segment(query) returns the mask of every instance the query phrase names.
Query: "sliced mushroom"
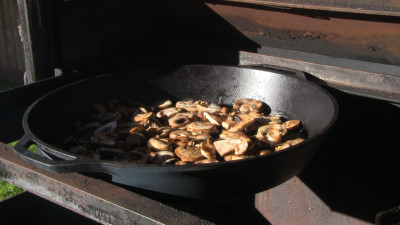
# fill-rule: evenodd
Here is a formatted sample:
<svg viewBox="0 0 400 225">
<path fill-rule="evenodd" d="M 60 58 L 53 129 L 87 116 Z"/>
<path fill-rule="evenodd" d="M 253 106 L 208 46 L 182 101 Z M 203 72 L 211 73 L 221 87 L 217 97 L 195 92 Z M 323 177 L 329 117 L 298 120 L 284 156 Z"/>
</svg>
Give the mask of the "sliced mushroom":
<svg viewBox="0 0 400 225">
<path fill-rule="evenodd" d="M 153 116 L 153 112 L 149 112 L 145 113 L 141 113 L 134 116 L 133 121 L 136 122 L 143 122 L 147 120 L 148 119 Z"/>
<path fill-rule="evenodd" d="M 98 155 L 99 159 L 112 159 L 118 155 L 125 152 L 126 151 L 121 150 L 121 149 L 106 147 L 101 147 L 96 149 L 95 153 Z"/>
<path fill-rule="evenodd" d="M 172 147 L 168 140 L 156 138 L 150 138 L 147 143 L 147 146 L 151 149 L 155 150 L 156 151 L 171 151 Z"/>
<path fill-rule="evenodd" d="M 197 122 L 193 122 L 188 125 L 187 130 L 193 133 L 194 134 L 207 133 L 211 134 L 217 131 L 215 126 L 211 123 L 210 122 L 206 122 L 196 121 Z"/>
<path fill-rule="evenodd" d="M 175 107 L 179 109 L 183 109 L 189 112 L 197 112 L 197 109 L 195 103 L 194 104 L 193 100 L 189 100 L 185 101 L 180 101 L 176 102 Z"/>
<path fill-rule="evenodd" d="M 171 132 L 169 136 L 172 139 L 177 139 L 183 141 L 187 141 L 192 134 L 191 133 L 191 132 L 184 130 L 175 130 Z"/>
<path fill-rule="evenodd" d="M 241 99 L 240 99 L 234 102 L 233 107 L 234 110 L 238 110 L 243 113 L 254 112 L 261 112 L 262 110 L 263 103 L 261 101 L 253 99 L 245 98 Z"/>
<path fill-rule="evenodd" d="M 199 100 L 195 102 L 195 105 L 197 109 L 197 111 L 202 112 L 206 112 L 213 113 L 218 112 L 221 108 L 220 106 L 214 103 L 211 103 L 207 101 L 205 101 Z"/>
<path fill-rule="evenodd" d="M 200 150 L 202 155 L 208 159 L 216 159 L 216 154 L 217 150 L 215 146 L 211 143 L 210 144 L 210 139 L 207 140 L 209 141 L 200 143 Z"/>
<path fill-rule="evenodd" d="M 193 163 L 196 164 L 207 164 L 212 163 L 216 163 L 220 162 L 216 159 L 202 159 L 204 160 L 199 160 Z"/>
<path fill-rule="evenodd" d="M 117 122 L 115 121 L 110 121 L 112 122 L 107 123 L 100 127 L 95 130 L 94 133 L 105 132 L 114 132 L 116 130 L 117 126 Z"/>
<path fill-rule="evenodd" d="M 249 143 L 248 144 L 248 139 L 241 135 L 236 135 L 232 136 L 229 136 L 229 139 L 226 139 L 218 140 L 213 143 L 219 154 L 223 157 L 230 154 L 234 153 L 236 155 L 240 155 L 245 154 L 248 149 Z"/>
<path fill-rule="evenodd" d="M 170 118 L 168 121 L 169 126 L 173 128 L 177 128 L 182 127 L 190 123 L 192 118 L 194 118 L 194 114 L 189 112 L 190 113 L 185 112 L 187 113 L 179 113 Z"/>
<path fill-rule="evenodd" d="M 164 117 L 169 118 L 177 114 L 178 112 L 179 114 L 179 110 L 175 107 L 170 107 L 165 109 L 164 109 L 157 112 L 156 115 L 157 118 L 162 118 Z"/>
<path fill-rule="evenodd" d="M 151 160 L 152 164 L 156 164 L 159 165 L 163 164 L 166 160 L 170 159 L 175 158 L 175 154 L 173 152 L 169 151 L 158 151 L 157 153 L 156 151 L 156 156 Z"/>
<path fill-rule="evenodd" d="M 131 144 L 134 146 L 140 146 L 144 144 L 145 142 L 146 144 L 146 138 L 144 134 L 142 133 L 137 132 L 133 132 L 129 134 L 126 140 Z"/>
<path fill-rule="evenodd" d="M 127 162 L 137 164 L 146 164 L 148 160 L 148 154 L 140 153 L 142 152 L 133 151 L 129 151 L 116 155 L 118 156 L 115 156 L 114 160 L 122 162 Z"/>
<path fill-rule="evenodd" d="M 77 127 L 77 132 L 82 134 L 83 133 L 91 132 L 96 129 L 102 126 L 102 124 L 98 122 L 89 122 Z"/>
<path fill-rule="evenodd" d="M 162 101 L 158 101 L 153 104 L 157 109 L 161 109 L 161 110 L 171 107 L 173 104 L 171 100 L 160 100 Z"/>
<path fill-rule="evenodd" d="M 97 133 L 94 133 L 91 137 L 91 141 L 94 143 L 102 145 L 112 146 L 116 144 L 116 140 L 120 137 L 115 133 L 109 132 L 101 132 Z"/>
<path fill-rule="evenodd" d="M 267 140 L 272 143 L 275 144 L 281 143 L 283 135 L 285 135 L 287 132 L 287 128 L 280 124 L 268 124 L 270 125 L 265 125 L 261 127 L 258 129 L 256 137 L 261 140 Z"/>
<path fill-rule="evenodd" d="M 130 133 L 144 133 L 142 134 L 146 133 L 146 127 L 145 127 L 142 125 L 139 125 L 132 127 L 129 132 Z"/>
<path fill-rule="evenodd" d="M 117 111 L 115 112 L 110 112 L 106 114 L 99 118 L 99 120 L 103 122 L 110 121 L 117 121 L 121 119 L 122 117 L 122 116 L 121 112 Z"/>
<path fill-rule="evenodd" d="M 286 129 L 290 131 L 299 129 L 300 127 L 301 129 L 302 124 L 301 120 L 287 120 L 287 121 L 282 124 L 282 125 L 286 127 Z"/>
<path fill-rule="evenodd" d="M 168 126 L 163 126 L 165 127 L 161 127 L 157 129 L 157 134 L 159 138 L 165 138 L 169 137 L 170 133 L 175 130 L 173 128 Z"/>
<path fill-rule="evenodd" d="M 229 128 L 228 130 L 234 132 L 242 131 L 247 127 L 254 123 L 255 122 L 255 118 L 246 114 L 239 114 L 235 115 L 237 122 L 238 123 L 235 123 L 233 127 Z"/>
<path fill-rule="evenodd" d="M 179 146 L 175 149 L 175 153 L 182 161 L 189 162 L 194 162 L 199 160 L 204 159 L 204 157 L 201 153 L 200 149 L 197 147 L 189 145 L 185 145 L 187 146 Z"/>
<path fill-rule="evenodd" d="M 222 122 L 220 118 L 216 115 L 209 112 L 204 112 L 203 114 L 204 118 L 212 124 L 217 126 L 221 126 Z"/>
</svg>

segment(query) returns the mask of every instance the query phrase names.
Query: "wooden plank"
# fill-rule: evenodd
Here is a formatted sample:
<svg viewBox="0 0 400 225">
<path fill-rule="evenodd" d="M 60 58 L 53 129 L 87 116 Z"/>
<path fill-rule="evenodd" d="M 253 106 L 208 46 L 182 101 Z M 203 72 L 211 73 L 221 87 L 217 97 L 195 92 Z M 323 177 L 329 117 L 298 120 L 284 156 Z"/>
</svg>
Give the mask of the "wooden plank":
<svg viewBox="0 0 400 225">
<path fill-rule="evenodd" d="M 8 0 L 0 0 L 0 67 L 4 67 L 4 68 L 8 66 L 8 56 L 6 40 L 5 31 L 5 15 L 4 11 L 5 11 L 4 7 L 3 2 Z"/>
<path fill-rule="evenodd" d="M 372 15 L 395 16 L 400 16 L 400 5 L 399 1 L 382 1 L 360 0 L 354 0 L 350 1 L 344 0 L 222 0 L 222 1 L 242 3 L 248 4 L 290 8 L 306 9 L 328 11 L 349 13 L 364 14 Z"/>
</svg>

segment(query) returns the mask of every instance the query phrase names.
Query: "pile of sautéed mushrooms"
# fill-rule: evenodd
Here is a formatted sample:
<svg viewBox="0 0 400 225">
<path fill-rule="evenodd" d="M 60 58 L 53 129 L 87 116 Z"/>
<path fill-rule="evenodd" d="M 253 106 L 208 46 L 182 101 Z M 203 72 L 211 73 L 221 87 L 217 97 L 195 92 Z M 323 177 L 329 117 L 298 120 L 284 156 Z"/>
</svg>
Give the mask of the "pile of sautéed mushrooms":
<svg viewBox="0 0 400 225">
<path fill-rule="evenodd" d="M 214 163 L 222 161 L 229 161 L 265 155 L 288 148 L 304 141 L 307 137 L 306 133 L 300 120 L 285 118 L 281 116 L 264 114 L 265 103 L 255 99 L 239 99 L 231 106 L 221 106 L 214 103 L 202 100 L 189 100 L 173 102 L 169 100 L 158 102 L 151 106 L 130 101 L 122 102 L 115 100 L 103 103 L 96 103 L 88 110 L 84 118 L 76 124 L 76 130 L 68 137 L 64 139 L 61 148 L 72 153 L 104 160 L 113 160 L 138 164 L 179 165 Z"/>
</svg>

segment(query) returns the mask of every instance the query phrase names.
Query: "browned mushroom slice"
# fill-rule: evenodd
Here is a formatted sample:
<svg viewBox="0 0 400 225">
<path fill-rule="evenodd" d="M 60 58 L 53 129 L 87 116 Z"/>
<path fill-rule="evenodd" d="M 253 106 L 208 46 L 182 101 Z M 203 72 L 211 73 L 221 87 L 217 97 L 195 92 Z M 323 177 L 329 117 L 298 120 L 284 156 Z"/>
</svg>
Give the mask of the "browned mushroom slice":
<svg viewBox="0 0 400 225">
<path fill-rule="evenodd" d="M 202 112 L 206 112 L 213 113 L 218 112 L 221 108 L 220 106 L 214 103 L 211 103 L 207 101 L 199 100 L 195 102 L 195 105 L 197 109 L 197 111 Z"/>
<path fill-rule="evenodd" d="M 287 128 L 280 124 L 268 124 L 270 125 L 265 125 L 261 127 L 258 129 L 256 137 L 261 140 L 267 140 L 273 144 L 277 144 L 281 142 L 282 140 L 283 134 L 284 136 L 287 132 Z"/>
<path fill-rule="evenodd" d="M 182 161 L 180 160 L 176 162 L 175 165 L 188 165 L 188 162 Z"/>
<path fill-rule="evenodd" d="M 116 155 L 118 156 L 115 156 L 114 160 L 122 162 L 127 162 L 137 164 L 146 164 L 148 160 L 148 154 L 140 153 L 142 152 L 133 151 L 129 151 Z"/>
<path fill-rule="evenodd" d="M 162 101 L 158 101 L 153 104 L 153 106 L 157 108 L 158 109 L 162 109 L 160 110 L 165 109 L 171 107 L 173 104 L 171 100 L 160 100 Z"/>
<path fill-rule="evenodd" d="M 187 141 L 192 134 L 191 133 L 191 132 L 184 130 L 175 130 L 171 132 L 169 136 L 171 139 L 175 139 L 183 141 Z"/>
<path fill-rule="evenodd" d="M 238 110 L 243 113 L 254 112 L 261 112 L 262 110 L 263 103 L 261 101 L 253 99 L 245 98 L 241 99 L 238 99 L 238 100 L 234 102 L 233 107 L 234 110 Z"/>
<path fill-rule="evenodd" d="M 139 152 L 145 154 L 149 154 L 151 151 L 151 149 L 145 146 L 139 146 L 141 147 L 137 147 L 132 150 L 132 151 Z"/>
<path fill-rule="evenodd" d="M 96 133 L 91 136 L 91 140 L 93 143 L 106 145 L 111 146 L 115 145 L 116 144 L 116 140 L 120 137 L 115 133 L 109 132 L 98 132 L 100 133 Z"/>
<path fill-rule="evenodd" d="M 147 119 L 143 121 L 142 120 L 142 125 L 146 127 L 147 128 L 151 127 L 155 128 L 159 128 L 163 126 L 162 125 L 160 121 L 156 118 L 149 118 Z"/>
<path fill-rule="evenodd" d="M 127 141 L 119 140 L 118 139 L 116 143 L 113 147 L 121 149 L 126 151 L 131 150 L 132 144 Z"/>
<path fill-rule="evenodd" d="M 164 165 L 162 166 L 167 165 L 176 165 L 176 163 L 180 160 L 177 158 L 171 158 L 166 160 L 160 165 Z"/>
<path fill-rule="evenodd" d="M 287 142 L 292 146 L 296 145 L 305 141 L 307 139 L 301 138 L 295 138 L 297 139 L 288 140 Z"/>
<path fill-rule="evenodd" d="M 144 144 L 145 142 L 146 144 L 146 138 L 144 134 L 138 132 L 134 132 L 129 134 L 126 140 L 131 144 L 134 146 L 140 146 Z"/>
<path fill-rule="evenodd" d="M 117 121 L 121 119 L 122 117 L 122 116 L 121 112 L 117 111 L 115 112 L 111 112 L 106 114 L 99 118 L 99 120 L 104 122 L 109 121 Z"/>
<path fill-rule="evenodd" d="M 280 116 L 276 115 L 271 115 L 267 116 L 263 116 L 265 117 L 263 118 L 267 120 L 267 124 L 282 124 L 282 118 Z"/>
<path fill-rule="evenodd" d="M 178 109 L 175 107 L 170 107 L 165 109 L 164 109 L 157 112 L 156 115 L 157 118 L 162 118 L 164 117 L 169 118 L 177 114 L 178 113 L 179 113 Z"/>
<path fill-rule="evenodd" d="M 86 123 L 77 127 L 77 132 L 80 133 L 92 132 L 94 130 L 102 126 L 102 124 L 98 122 L 88 122 L 90 123 Z"/>
<path fill-rule="evenodd" d="M 299 129 L 300 127 L 301 129 L 302 124 L 301 120 L 289 120 L 285 122 L 282 125 L 286 127 L 286 129 L 290 131 Z"/>
<path fill-rule="evenodd" d="M 242 131 L 247 127 L 254 123 L 255 122 L 255 118 L 246 114 L 238 114 L 234 116 L 236 122 L 233 127 L 232 127 L 227 130 L 234 132 Z"/>
<path fill-rule="evenodd" d="M 215 126 L 211 123 L 210 122 L 206 122 L 196 121 L 197 122 L 193 122 L 188 125 L 187 130 L 191 132 L 196 135 L 196 134 L 205 133 L 209 133 L 209 134 L 213 133 L 217 131 Z"/>
<path fill-rule="evenodd" d="M 148 119 L 153 116 L 153 112 L 149 112 L 145 113 L 141 113 L 134 116 L 133 121 L 138 122 L 143 122 L 147 120 Z"/>
<path fill-rule="evenodd" d="M 154 138 L 150 138 L 147 142 L 147 146 L 151 149 L 155 150 L 156 151 L 171 151 L 171 144 L 167 141 L 169 140 Z"/>
<path fill-rule="evenodd" d="M 211 135 L 207 133 L 199 133 L 201 134 L 197 134 L 189 137 L 191 138 L 189 139 L 196 141 L 205 141 L 210 138 L 211 138 Z"/>
<path fill-rule="evenodd" d="M 220 162 L 216 159 L 202 159 L 204 160 L 199 160 L 193 163 L 196 164 L 207 164 L 212 163 L 216 163 Z"/>
<path fill-rule="evenodd" d="M 141 125 L 139 125 L 132 127 L 129 131 L 129 133 L 144 133 L 142 134 L 146 133 L 146 127 L 145 127 Z"/>
<path fill-rule="evenodd" d="M 214 125 L 219 126 L 221 126 L 222 122 L 220 118 L 216 115 L 208 112 L 204 112 L 203 115 L 205 119 Z"/>
<path fill-rule="evenodd" d="M 230 137 L 227 139 L 218 140 L 214 142 L 214 145 L 220 155 L 223 157 L 230 154 L 234 153 L 236 155 L 240 155 L 245 154 L 248 149 L 249 145 L 249 139 L 242 135 L 236 135 L 232 136 L 228 136 Z"/>
<path fill-rule="evenodd" d="M 169 126 L 173 128 L 177 128 L 182 127 L 190 123 L 191 121 L 191 119 L 193 119 L 195 115 L 192 113 L 184 112 L 186 113 L 179 113 L 170 118 L 168 121 Z"/>
<path fill-rule="evenodd" d="M 292 146 L 287 142 L 282 142 L 284 143 L 277 144 L 275 147 L 275 151 L 280 151 L 288 148 Z"/>
<path fill-rule="evenodd" d="M 94 133 L 105 132 L 114 132 L 117 127 L 117 123 L 116 121 L 112 121 L 108 123 L 107 123 L 100 127 L 95 130 Z"/>
<path fill-rule="evenodd" d="M 211 143 L 210 144 L 210 139 L 207 140 L 209 141 L 200 143 L 199 147 L 200 147 L 201 154 L 208 159 L 216 159 L 216 154 L 217 150 L 215 146 Z"/>
<path fill-rule="evenodd" d="M 169 137 L 170 134 L 173 130 L 174 132 L 174 129 L 168 126 L 164 126 L 157 129 L 157 136 L 160 138 L 165 138 Z"/>
<path fill-rule="evenodd" d="M 166 160 L 170 159 L 175 158 L 175 154 L 173 152 L 169 151 L 158 151 L 157 153 L 156 151 L 156 156 L 152 159 L 151 163 L 154 164 L 160 165 L 164 163 Z"/>
<path fill-rule="evenodd" d="M 204 159 L 204 157 L 201 153 L 200 149 L 197 147 L 189 145 L 185 145 L 187 146 L 179 146 L 175 149 L 175 153 L 182 161 L 189 162 L 194 162 L 199 160 Z"/>
<path fill-rule="evenodd" d="M 193 100 L 189 100 L 185 101 L 177 101 L 175 105 L 175 107 L 179 109 L 183 109 L 189 112 L 197 112 L 197 109 L 195 103 L 194 104 Z"/>
<path fill-rule="evenodd" d="M 95 153 L 98 155 L 99 159 L 112 159 L 118 155 L 125 152 L 126 151 L 121 150 L 121 149 L 106 147 L 100 147 L 95 150 Z"/>
<path fill-rule="evenodd" d="M 233 154 L 229 155 L 228 155 L 224 157 L 224 160 L 227 161 L 231 161 L 238 160 L 242 159 L 249 158 L 249 156 L 241 156 Z"/>
<path fill-rule="evenodd" d="M 273 151 L 269 149 L 262 149 L 264 150 L 260 150 L 258 154 L 260 156 L 267 155 L 273 153 Z"/>
</svg>

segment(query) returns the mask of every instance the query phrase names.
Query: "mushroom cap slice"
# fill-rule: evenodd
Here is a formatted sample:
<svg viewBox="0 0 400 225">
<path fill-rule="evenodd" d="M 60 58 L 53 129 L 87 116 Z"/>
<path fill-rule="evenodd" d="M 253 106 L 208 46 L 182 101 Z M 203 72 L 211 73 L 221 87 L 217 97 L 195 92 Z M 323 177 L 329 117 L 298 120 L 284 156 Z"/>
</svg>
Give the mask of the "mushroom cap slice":
<svg viewBox="0 0 400 225">
<path fill-rule="evenodd" d="M 257 132 L 256 137 L 261 140 L 267 140 L 275 144 L 280 143 L 282 140 L 283 135 L 287 135 L 287 131 L 286 127 L 280 124 L 269 124 L 260 127 Z"/>
<path fill-rule="evenodd" d="M 249 145 L 249 139 L 244 136 L 240 135 L 239 135 L 228 136 L 230 137 L 227 139 L 218 140 L 214 142 L 214 145 L 220 155 L 223 157 L 230 154 L 234 153 L 236 155 L 241 155 L 245 154 L 248 149 Z"/>
<path fill-rule="evenodd" d="M 200 143 L 199 147 L 200 147 L 201 154 L 205 157 L 210 160 L 212 159 L 216 159 L 216 154 L 217 150 L 215 146 L 208 140 L 209 141 Z"/>
<path fill-rule="evenodd" d="M 196 164 L 204 164 L 215 163 L 220 162 L 216 159 L 202 159 L 204 160 L 199 160 L 193 163 Z"/>
<path fill-rule="evenodd" d="M 175 154 L 173 152 L 169 151 L 158 151 L 157 153 L 156 151 L 156 156 L 151 160 L 152 164 L 156 164 L 159 165 L 163 164 L 166 160 L 170 159 L 175 158 Z"/>
<path fill-rule="evenodd" d="M 170 127 L 174 128 L 178 128 L 183 127 L 191 122 L 195 115 L 193 113 L 187 112 L 183 112 L 185 113 L 178 113 L 169 119 L 168 118 L 168 123 Z"/>
<path fill-rule="evenodd" d="M 172 147 L 168 140 L 156 138 L 152 137 L 154 138 L 150 138 L 147 142 L 147 146 L 151 149 L 157 151 L 170 151 Z"/>
<path fill-rule="evenodd" d="M 248 98 L 242 98 L 244 99 L 239 99 L 234 102 L 233 107 L 234 110 L 238 110 L 243 113 L 254 112 L 261 112 L 262 110 L 263 105 L 262 101 L 257 100 Z"/>
<path fill-rule="evenodd" d="M 285 121 L 282 125 L 286 127 L 286 129 L 291 131 L 294 130 L 299 129 L 302 125 L 302 124 L 301 120 L 287 120 L 289 121 Z"/>
<path fill-rule="evenodd" d="M 194 102 L 192 101 L 194 100 L 189 100 L 185 101 L 177 101 L 175 105 L 175 107 L 179 109 L 183 109 L 189 112 L 197 112 L 197 108 Z"/>
<path fill-rule="evenodd" d="M 210 122 L 206 122 L 196 121 L 197 122 L 193 122 L 188 125 L 187 130 L 195 134 L 204 133 L 213 133 L 216 131 L 216 127 L 211 123 Z"/>
<path fill-rule="evenodd" d="M 184 141 L 188 140 L 192 134 L 191 133 L 191 132 L 184 130 L 176 130 L 172 131 L 169 135 L 169 136 L 171 139 L 175 139 L 179 140 Z"/>
<path fill-rule="evenodd" d="M 194 146 L 188 145 L 182 145 L 184 146 L 179 146 L 175 149 L 175 153 L 182 161 L 189 162 L 194 162 L 205 158 L 201 153 L 200 148 Z"/>
<path fill-rule="evenodd" d="M 235 119 L 236 117 L 239 122 L 235 123 L 233 127 L 232 127 L 227 130 L 234 132 L 242 131 L 247 127 L 254 123 L 256 121 L 255 118 L 247 114 L 242 114 L 244 113 L 235 115 Z"/>
</svg>

